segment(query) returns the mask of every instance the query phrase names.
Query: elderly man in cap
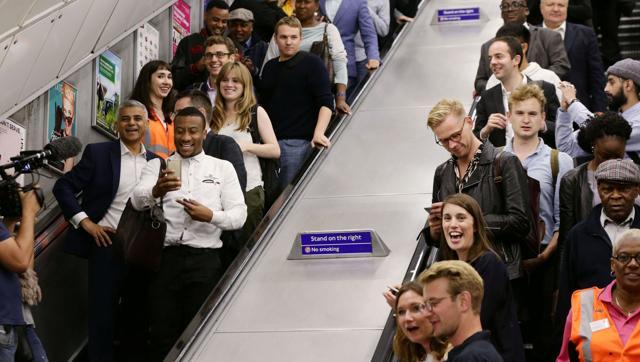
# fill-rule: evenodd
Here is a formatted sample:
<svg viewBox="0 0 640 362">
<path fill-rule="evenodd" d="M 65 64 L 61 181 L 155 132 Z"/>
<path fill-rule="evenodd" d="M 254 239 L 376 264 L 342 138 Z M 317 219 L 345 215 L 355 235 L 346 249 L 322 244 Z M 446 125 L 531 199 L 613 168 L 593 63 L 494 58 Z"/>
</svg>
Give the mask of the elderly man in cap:
<svg viewBox="0 0 640 362">
<path fill-rule="evenodd" d="M 604 91 L 607 96 L 610 110 L 620 113 L 632 127 L 632 132 L 626 146 L 627 155 L 640 165 L 640 106 L 640 61 L 627 58 L 616 63 L 607 69 L 607 81 Z M 578 130 L 574 132 L 573 123 L 581 127 L 587 119 L 593 116 L 592 112 L 585 107 L 576 96 L 576 88 L 568 82 L 561 82 L 560 87 L 563 94 L 561 101 L 561 106 L 558 110 L 556 124 L 556 143 L 558 150 L 568 153 L 573 157 L 583 157 L 589 155 L 580 148 L 577 142 Z"/>
<path fill-rule="evenodd" d="M 246 65 L 253 75 L 255 75 L 263 63 L 266 52 L 267 52 L 268 44 L 255 35 L 253 33 L 254 18 L 253 14 L 250 10 L 243 8 L 239 8 L 230 12 L 229 19 L 229 37 L 237 43 L 241 45 L 240 51 L 243 57 L 241 61 Z"/>
<path fill-rule="evenodd" d="M 595 206 L 588 218 L 577 224 L 568 232 L 565 248 L 563 252 L 559 275 L 559 289 L 558 304 L 556 312 L 556 320 L 563 323 L 570 306 L 570 298 L 574 291 L 595 286 L 600 288 L 604 287 L 612 281 L 614 277 L 610 273 L 610 263 L 613 245 L 619 235 L 632 228 L 640 229 L 640 207 L 634 204 L 640 189 L 640 171 L 637 165 L 628 159 L 614 159 L 603 162 L 599 165 L 595 173 L 598 191 L 602 204 Z"/>
</svg>

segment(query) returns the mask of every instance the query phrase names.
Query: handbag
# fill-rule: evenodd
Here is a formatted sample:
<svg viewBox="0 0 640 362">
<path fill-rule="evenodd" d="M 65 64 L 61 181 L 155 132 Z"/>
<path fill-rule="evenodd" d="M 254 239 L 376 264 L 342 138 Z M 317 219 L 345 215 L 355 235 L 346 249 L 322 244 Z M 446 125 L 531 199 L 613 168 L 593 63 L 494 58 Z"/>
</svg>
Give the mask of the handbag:
<svg viewBox="0 0 640 362">
<path fill-rule="evenodd" d="M 264 209 L 267 211 L 280 194 L 281 190 L 279 185 L 280 165 L 279 159 L 259 158 L 262 174 L 263 185 L 265 196 L 265 202 Z M 251 110 L 251 120 L 249 129 L 253 143 L 260 144 L 262 140 L 259 133 L 257 121 L 257 106 L 254 106 Z"/>
<path fill-rule="evenodd" d="M 116 236 L 117 250 L 124 260 L 125 264 L 154 272 L 159 269 L 161 256 L 165 238 L 167 226 L 164 216 L 163 209 L 163 198 L 161 198 L 160 204 L 155 204 L 151 208 L 143 210 L 136 210 L 133 206 L 130 199 L 128 200 L 117 227 Z M 164 160 L 160 159 L 161 163 L 159 175 L 166 166 Z"/>
<path fill-rule="evenodd" d="M 327 69 L 329 76 L 330 84 L 334 84 L 335 73 L 334 73 L 332 57 L 331 56 L 329 43 L 328 39 L 327 28 L 329 24 L 326 22 L 322 41 L 316 41 L 312 43 L 309 52 L 318 56 L 319 56 Z"/>
</svg>

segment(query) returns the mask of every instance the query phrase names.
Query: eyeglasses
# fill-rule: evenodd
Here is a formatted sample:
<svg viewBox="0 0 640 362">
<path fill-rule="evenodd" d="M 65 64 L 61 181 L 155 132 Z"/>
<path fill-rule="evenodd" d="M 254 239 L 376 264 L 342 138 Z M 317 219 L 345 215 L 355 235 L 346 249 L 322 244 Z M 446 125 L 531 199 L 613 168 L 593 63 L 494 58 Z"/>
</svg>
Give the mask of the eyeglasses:
<svg viewBox="0 0 640 362">
<path fill-rule="evenodd" d="M 412 305 L 407 309 L 398 309 L 396 313 L 394 313 L 394 317 L 399 318 L 405 318 L 407 314 L 408 313 L 412 315 L 413 316 L 417 315 L 422 314 L 427 306 L 423 303 L 417 303 Z"/>
<path fill-rule="evenodd" d="M 523 2 L 519 2 L 515 1 L 514 2 L 501 4 L 500 5 L 499 7 L 501 11 L 507 11 L 516 10 L 520 8 L 527 8 L 527 4 Z"/>
<path fill-rule="evenodd" d="M 622 253 L 611 257 L 624 265 L 627 265 L 634 258 L 636 262 L 639 266 L 640 264 L 640 254 L 631 255 L 626 253 Z"/>
<path fill-rule="evenodd" d="M 425 301 L 426 310 L 430 312 L 432 312 L 434 308 L 438 306 L 443 300 L 447 298 L 448 297 L 443 297 L 439 298 L 430 298 L 426 300 Z"/>
<path fill-rule="evenodd" d="M 464 119 L 463 122 L 462 126 L 459 131 L 444 139 L 438 139 L 436 135 L 435 140 L 438 145 L 439 145 L 443 146 L 448 145 L 450 141 L 458 142 L 461 140 L 462 132 L 467 122 Z"/>
<path fill-rule="evenodd" d="M 204 54 L 204 58 L 208 60 L 209 60 L 213 59 L 214 55 L 217 59 L 219 59 L 230 56 L 231 54 L 232 53 L 218 52 L 214 53 L 208 52 Z"/>
</svg>

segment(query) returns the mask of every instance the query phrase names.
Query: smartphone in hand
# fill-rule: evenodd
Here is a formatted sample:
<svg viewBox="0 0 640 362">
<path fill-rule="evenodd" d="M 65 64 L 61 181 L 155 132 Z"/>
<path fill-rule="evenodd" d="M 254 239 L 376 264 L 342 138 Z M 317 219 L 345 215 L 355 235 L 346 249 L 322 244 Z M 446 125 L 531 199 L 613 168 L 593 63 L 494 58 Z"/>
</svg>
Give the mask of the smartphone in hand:
<svg viewBox="0 0 640 362">
<path fill-rule="evenodd" d="M 175 176 L 181 179 L 181 160 L 179 159 L 168 159 L 167 162 L 167 169 L 173 171 L 173 176 Z"/>
</svg>

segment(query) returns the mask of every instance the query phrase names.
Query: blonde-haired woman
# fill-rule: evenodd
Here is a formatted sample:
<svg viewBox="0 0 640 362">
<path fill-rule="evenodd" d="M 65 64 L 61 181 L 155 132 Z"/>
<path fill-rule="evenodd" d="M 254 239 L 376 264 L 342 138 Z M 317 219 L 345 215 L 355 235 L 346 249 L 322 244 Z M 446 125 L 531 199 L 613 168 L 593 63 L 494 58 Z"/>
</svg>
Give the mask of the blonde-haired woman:
<svg viewBox="0 0 640 362">
<path fill-rule="evenodd" d="M 253 84 L 250 72 L 242 63 L 235 61 L 224 65 L 216 80 L 217 96 L 215 102 L 210 128 L 216 133 L 232 137 L 241 148 L 247 173 L 247 183 L 245 197 L 245 201 L 247 205 L 248 216 L 242 231 L 242 241 L 246 241 L 251 235 L 263 216 L 265 200 L 261 169 L 259 158 L 276 159 L 280 158 L 280 150 L 269 116 L 263 108 L 258 106 L 253 90 Z"/>
</svg>

